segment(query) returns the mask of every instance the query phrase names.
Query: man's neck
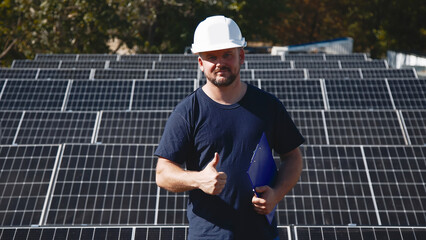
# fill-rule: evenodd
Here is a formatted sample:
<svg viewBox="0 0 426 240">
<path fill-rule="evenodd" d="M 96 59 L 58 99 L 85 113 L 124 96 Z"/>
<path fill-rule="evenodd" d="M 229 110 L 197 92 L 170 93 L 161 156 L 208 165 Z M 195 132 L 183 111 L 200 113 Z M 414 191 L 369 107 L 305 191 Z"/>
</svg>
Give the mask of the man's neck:
<svg viewBox="0 0 426 240">
<path fill-rule="evenodd" d="M 241 100 L 245 94 L 247 89 L 247 85 L 244 83 L 239 80 L 241 79 L 236 79 L 231 85 L 227 86 L 222 86 L 220 87 L 216 86 L 207 80 L 207 82 L 202 88 L 202 89 L 206 94 L 209 97 L 216 102 L 221 104 L 228 105 L 234 104 Z"/>
</svg>

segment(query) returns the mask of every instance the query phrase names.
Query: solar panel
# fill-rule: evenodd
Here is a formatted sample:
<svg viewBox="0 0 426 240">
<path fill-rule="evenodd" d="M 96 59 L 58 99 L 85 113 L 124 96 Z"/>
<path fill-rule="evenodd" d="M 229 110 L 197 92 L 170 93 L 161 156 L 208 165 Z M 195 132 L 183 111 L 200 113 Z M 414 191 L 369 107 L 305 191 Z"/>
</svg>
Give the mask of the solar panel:
<svg viewBox="0 0 426 240">
<path fill-rule="evenodd" d="M 175 226 L 173 227 L 162 227 L 140 228 L 136 228 L 135 231 L 135 239 L 157 239 L 172 240 L 187 239 L 188 235 L 188 228 L 186 227 L 179 226 Z"/>
<path fill-rule="evenodd" d="M 78 61 L 93 60 L 108 60 L 113 61 L 117 60 L 117 55 L 113 54 L 79 54 L 78 57 Z"/>
<path fill-rule="evenodd" d="M 360 71 L 357 69 L 310 69 L 308 70 L 309 76 L 309 78 L 320 79 L 318 78 L 325 79 L 359 79 L 361 78 Z"/>
<path fill-rule="evenodd" d="M 410 140 L 411 144 L 416 145 L 426 145 L 426 110 L 403 110 L 405 111 L 401 111 L 408 137 Z"/>
<path fill-rule="evenodd" d="M 128 110 L 130 106 L 132 91 L 133 81 L 117 80 L 118 81 L 110 80 L 83 80 L 81 81 L 73 81 L 66 107 L 66 110 L 81 111 L 113 110 Z"/>
<path fill-rule="evenodd" d="M 37 75 L 38 70 L 36 69 L 14 69 L 4 68 L 0 68 L 0 79 L 35 79 Z"/>
<path fill-rule="evenodd" d="M 132 105 L 132 110 L 171 110 L 186 96 L 190 93 L 194 91 L 194 80 L 183 80 L 179 79 L 163 80 L 160 79 L 156 80 L 150 80 L 136 81 L 134 95 Z"/>
<path fill-rule="evenodd" d="M 311 69 L 336 69 L 340 68 L 339 62 L 337 61 L 320 61 L 316 60 L 318 61 L 295 61 L 294 64 L 295 68 L 298 69 L 302 68 Z"/>
<path fill-rule="evenodd" d="M 78 70 L 58 69 L 40 69 L 39 73 L 38 74 L 37 79 L 89 79 L 90 75 L 90 70 Z"/>
<path fill-rule="evenodd" d="M 375 111 L 325 111 L 326 126 L 330 144 L 347 145 L 402 145 L 406 144 L 404 138 L 403 132 L 398 119 L 397 113 L 394 111 L 377 110 Z"/>
<path fill-rule="evenodd" d="M 175 61 L 162 61 L 156 62 L 154 63 L 155 69 L 167 69 L 186 70 L 197 70 L 198 68 L 198 63 L 195 59 L 194 61 L 179 61 L 181 62 Z"/>
<path fill-rule="evenodd" d="M 17 144 L 52 144 L 75 143 L 91 143 L 93 132 L 95 127 L 96 117 L 96 113 L 86 112 L 25 112 L 17 137 L 14 143 Z"/>
<path fill-rule="evenodd" d="M 415 73 L 413 69 L 364 69 L 360 70 L 362 71 L 363 78 L 417 78 Z"/>
<path fill-rule="evenodd" d="M 0 239 L 38 239 L 43 240 L 66 239 L 78 239 L 87 240 L 108 239 L 131 240 L 133 235 L 133 229 L 129 227 L 40 227 L 26 228 L 23 227 L 19 228 L 10 228 L 0 229 Z"/>
<path fill-rule="evenodd" d="M 320 111 L 295 110 L 294 110 L 290 110 L 289 113 L 291 116 L 297 127 L 306 140 L 305 145 L 323 145 L 328 144 L 325 131 L 323 113 Z"/>
<path fill-rule="evenodd" d="M 160 61 L 172 61 L 177 62 L 188 61 L 197 62 L 198 55 L 194 55 L 192 54 L 188 55 L 176 54 L 161 54 L 159 62 Z"/>
<path fill-rule="evenodd" d="M 327 61 L 330 60 L 336 60 L 349 61 L 347 60 L 358 61 L 367 60 L 366 54 L 364 53 L 353 53 L 349 54 L 325 54 L 325 58 Z"/>
<path fill-rule="evenodd" d="M 42 61 L 24 60 L 14 60 L 12 64 L 11 68 L 51 68 L 59 68 L 60 62 L 61 61 Z"/>
<path fill-rule="evenodd" d="M 2 145 L 13 144 L 14 139 L 20 122 L 22 117 L 22 112 L 10 111 L 0 111 L 0 144 Z"/>
<path fill-rule="evenodd" d="M 279 99 L 281 100 L 287 109 L 324 109 L 324 101 L 321 89 L 321 84 L 319 80 L 278 80 L 280 79 L 273 80 L 269 80 L 261 79 L 261 87 L 262 89 L 275 95 Z"/>
<path fill-rule="evenodd" d="M 247 69 L 292 69 L 291 62 L 287 61 L 288 62 L 280 61 L 247 61 L 246 64 Z"/>
<path fill-rule="evenodd" d="M 378 225 L 379 222 L 374 205 L 374 200 L 371 193 L 366 170 L 364 164 L 362 152 L 359 147 L 351 146 L 306 146 L 302 147 L 304 159 L 304 168 L 300 180 L 293 190 L 280 201 L 277 208 L 278 226 L 287 225 L 291 224 L 300 225 L 346 225 L 350 224 L 367 225 Z"/>
<path fill-rule="evenodd" d="M 153 69 L 153 62 L 151 61 L 142 62 L 140 61 L 111 61 L 109 64 L 109 68 L 112 69 Z"/>
<path fill-rule="evenodd" d="M 350 68 L 376 68 L 374 69 L 383 68 L 387 68 L 387 64 L 386 64 L 385 60 L 372 60 L 368 61 L 341 61 L 341 66 L 343 69 Z"/>
<path fill-rule="evenodd" d="M 116 143 L 117 144 L 158 144 L 166 122 L 171 111 L 130 111 L 124 112 L 110 111 L 102 112 L 101 120 L 98 132 L 98 137 L 96 142 L 104 144 Z"/>
<path fill-rule="evenodd" d="M 154 175 L 155 162 L 153 156 L 154 146 L 134 145 L 65 145 L 52 195 L 52 200 L 48 207 L 46 224 L 77 225 L 87 224 L 91 225 L 143 224 L 154 224 L 155 216 L 157 188 Z"/>
<path fill-rule="evenodd" d="M 325 60 L 325 56 L 322 54 L 284 54 L 284 60 L 287 61 L 291 61 L 289 60 L 296 61 L 321 61 Z"/>
<path fill-rule="evenodd" d="M 331 226 L 296 226 L 295 229 L 296 240 L 340 240 L 344 239 L 351 240 L 365 239 L 372 240 L 383 240 L 388 239 L 409 240 L 413 240 L 424 239 L 426 236 L 426 228 L 414 227 L 385 227 L 377 226 L 379 227 L 371 226 Z"/>
<path fill-rule="evenodd" d="M 172 193 L 167 191 L 163 189 L 159 189 L 159 192 L 158 217 L 157 224 L 164 224 L 168 225 L 170 224 L 174 225 L 178 225 L 189 224 L 186 216 L 186 211 L 188 199 L 188 193 Z"/>
<path fill-rule="evenodd" d="M 191 70 L 184 70 L 178 69 L 170 70 L 166 70 L 160 69 L 162 70 L 155 69 L 157 70 L 147 70 L 147 79 L 196 79 L 197 77 L 198 71 L 197 69 Z"/>
<path fill-rule="evenodd" d="M 105 67 L 105 61 L 92 61 L 83 60 L 79 61 L 62 61 L 60 67 L 62 69 L 104 69 Z"/>
<path fill-rule="evenodd" d="M 151 62 L 155 61 L 159 61 L 161 59 L 159 54 L 135 54 L 133 55 L 124 55 L 120 56 L 120 61 L 127 61 L 125 62 L 132 61 L 139 61 L 137 62 L 146 61 Z"/>
<path fill-rule="evenodd" d="M 297 69 L 298 70 L 292 69 L 282 69 L 284 70 L 278 69 L 271 69 L 267 70 L 254 70 L 254 76 L 255 78 L 264 79 L 305 79 L 305 74 L 303 70 Z"/>
<path fill-rule="evenodd" d="M 130 70 L 122 69 L 107 69 L 103 70 L 97 69 L 94 76 L 94 79 L 110 79 L 114 80 L 135 79 L 145 79 L 146 77 L 146 70 L 139 70 L 134 69 Z"/>
<path fill-rule="evenodd" d="M 78 54 L 36 54 L 34 61 L 35 60 L 39 61 L 42 60 L 56 61 L 59 60 L 73 60 L 73 61 L 77 60 L 78 56 Z"/>
<path fill-rule="evenodd" d="M 264 61 L 280 61 L 282 60 L 280 55 L 262 54 L 245 54 L 245 60 L 248 61 L 257 61 L 255 62 Z"/>
<path fill-rule="evenodd" d="M 397 146 L 395 147 L 364 147 L 364 150 L 370 176 L 380 218 L 383 225 L 410 226 L 426 226 L 426 188 L 425 184 L 426 168 L 426 146 Z"/>
<path fill-rule="evenodd" d="M 4 88 L 0 103 L 0 110 L 61 110 L 65 96 L 66 90 L 68 85 L 68 81 L 56 80 L 8 80 Z"/>
<path fill-rule="evenodd" d="M 426 109 L 426 79 L 388 79 L 389 86 L 391 90 L 392 95 L 395 105 L 397 109 Z"/>
<path fill-rule="evenodd" d="M 325 83 L 330 109 L 394 109 L 392 102 L 385 80 L 351 79 L 336 79 L 334 80 L 325 80 Z"/>
<path fill-rule="evenodd" d="M 48 192 L 49 184 L 50 183 L 58 151 L 58 146 L 43 145 L 41 146 L 12 146 L 0 145 L 0 164 L 1 168 L 0 175 L 0 226 L 28 226 L 40 223 L 42 213 Z"/>
</svg>

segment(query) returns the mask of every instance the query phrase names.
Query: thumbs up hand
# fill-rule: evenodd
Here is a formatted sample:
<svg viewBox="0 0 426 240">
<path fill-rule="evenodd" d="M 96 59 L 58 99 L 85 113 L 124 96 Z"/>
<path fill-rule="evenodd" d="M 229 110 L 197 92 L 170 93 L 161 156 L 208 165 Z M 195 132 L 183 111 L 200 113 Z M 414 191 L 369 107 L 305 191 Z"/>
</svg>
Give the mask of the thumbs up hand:
<svg viewBox="0 0 426 240">
<path fill-rule="evenodd" d="M 219 162 L 219 154 L 216 152 L 212 161 L 209 163 L 207 165 L 202 171 L 200 171 L 199 185 L 199 189 L 200 189 L 204 192 L 211 195 L 215 195 L 220 194 L 224 187 L 225 187 L 227 176 L 224 172 L 218 172 L 216 168 Z"/>
</svg>

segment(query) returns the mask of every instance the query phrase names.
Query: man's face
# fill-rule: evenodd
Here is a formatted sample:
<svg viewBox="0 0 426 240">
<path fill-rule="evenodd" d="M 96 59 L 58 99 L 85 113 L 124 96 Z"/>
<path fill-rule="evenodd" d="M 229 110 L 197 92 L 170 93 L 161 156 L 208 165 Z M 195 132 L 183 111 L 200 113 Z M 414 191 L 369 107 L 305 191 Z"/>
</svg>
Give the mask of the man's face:
<svg viewBox="0 0 426 240">
<path fill-rule="evenodd" d="M 244 61 L 244 53 L 243 49 L 239 48 L 235 48 L 231 49 L 227 49 L 200 53 L 200 57 L 198 59 L 200 68 L 204 73 L 208 81 L 219 87 L 231 85 L 240 75 L 240 66 Z"/>
</svg>

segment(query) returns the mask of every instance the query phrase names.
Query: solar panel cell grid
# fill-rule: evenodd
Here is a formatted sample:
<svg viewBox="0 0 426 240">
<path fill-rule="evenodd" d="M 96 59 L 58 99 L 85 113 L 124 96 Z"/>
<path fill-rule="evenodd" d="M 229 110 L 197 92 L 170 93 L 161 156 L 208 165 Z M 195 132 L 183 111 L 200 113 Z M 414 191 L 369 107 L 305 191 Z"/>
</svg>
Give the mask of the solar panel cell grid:
<svg viewBox="0 0 426 240">
<path fill-rule="evenodd" d="M 12 68 L 24 68 L 22 69 L 29 68 L 58 68 L 60 64 L 60 61 L 41 61 L 23 60 L 14 60 L 12 64 Z"/>
<path fill-rule="evenodd" d="M 154 182 L 154 167 L 153 154 L 154 148 L 149 146 L 127 145 L 66 145 L 64 151 L 52 197 L 52 202 L 49 208 L 47 224 L 154 224 L 155 207 L 157 187 Z"/>
<path fill-rule="evenodd" d="M 35 79 L 37 75 L 38 70 L 36 69 L 14 69 L 0 68 L 0 79 Z"/>
<path fill-rule="evenodd" d="M 285 62 L 283 61 L 247 61 L 246 63 L 247 69 L 290 69 L 292 68 L 291 63 L 290 61 Z"/>
<path fill-rule="evenodd" d="M 426 189 L 425 185 L 426 167 L 426 146 L 400 147 L 396 147 L 383 147 L 375 148 L 365 147 L 364 149 L 370 175 L 378 208 L 383 225 L 410 226 L 424 226 L 426 223 Z"/>
<path fill-rule="evenodd" d="M 132 55 L 124 55 L 120 56 L 120 61 L 127 61 L 125 62 L 136 61 L 140 62 L 143 61 L 148 61 L 150 62 L 155 61 L 159 61 L 160 59 L 160 55 L 158 54 L 136 54 Z"/>
<path fill-rule="evenodd" d="M 309 69 L 308 72 L 309 74 L 309 78 L 313 78 L 320 79 L 318 78 L 325 79 L 359 79 L 361 78 L 360 71 L 357 69 Z"/>
<path fill-rule="evenodd" d="M 189 94 L 194 91 L 194 83 L 195 79 L 187 80 L 176 79 L 170 80 L 162 80 L 150 80 L 136 81 L 134 95 L 133 99 L 132 110 L 172 110 L 183 98 Z"/>
<path fill-rule="evenodd" d="M 298 69 L 304 69 L 302 68 L 311 69 L 336 69 L 340 68 L 339 62 L 337 61 L 295 61 L 294 63 L 294 67 Z"/>
<path fill-rule="evenodd" d="M 281 61 L 281 56 L 279 55 L 261 54 L 245 54 L 245 60 L 248 61 L 254 61 L 258 62 L 263 61 Z"/>
<path fill-rule="evenodd" d="M 181 61 L 177 62 L 163 61 L 159 61 L 154 63 L 155 67 L 155 69 L 167 69 L 186 70 L 197 70 L 198 68 L 198 63 L 195 59 L 194 61 Z"/>
<path fill-rule="evenodd" d="M 284 54 L 284 60 L 287 61 L 293 60 L 294 61 L 321 61 L 325 60 L 324 55 L 322 54 Z"/>
<path fill-rule="evenodd" d="M 330 109 L 393 109 L 393 105 L 390 96 L 385 80 L 349 79 L 325 80 L 325 83 Z"/>
<path fill-rule="evenodd" d="M 330 60 L 342 60 L 346 61 L 350 60 L 355 61 L 360 61 L 367 60 L 365 53 L 354 53 L 350 54 L 325 54 L 325 58 L 327 61 Z"/>
<path fill-rule="evenodd" d="M 412 145 L 426 145 L 426 110 L 412 111 L 407 111 L 409 110 L 405 111 L 401 111 L 405 125 L 406 131 L 407 129 L 408 136 Z"/>
<path fill-rule="evenodd" d="M 347 145 L 404 145 L 405 143 L 404 137 L 401 126 L 400 126 L 396 112 L 392 111 L 326 111 L 325 114 L 328 136 L 329 136 L 330 144 Z"/>
<path fill-rule="evenodd" d="M 129 144 L 133 143 L 138 144 L 157 144 L 159 141 L 170 111 L 159 112 L 149 111 L 139 112 L 141 111 L 132 111 L 130 112 L 103 112 L 99 128 L 97 142 L 105 144 L 110 143 L 117 143 L 115 144 L 124 143 Z"/>
<path fill-rule="evenodd" d="M 121 80 L 117 81 L 109 80 L 95 80 L 91 81 L 83 80 L 81 81 L 73 81 L 66 106 L 66 110 L 81 111 L 115 110 L 127 110 L 130 108 L 130 104 L 132 92 L 133 81 L 127 81 Z"/>
<path fill-rule="evenodd" d="M 306 141 L 305 144 L 308 145 L 323 145 L 327 144 L 327 142 L 324 125 L 324 119 L 321 111 L 314 111 L 290 110 L 289 113 L 291 116 L 297 127 L 304 137 Z"/>
<path fill-rule="evenodd" d="M 113 61 L 117 60 L 117 55 L 113 54 L 79 54 L 78 57 L 78 61 L 93 60 L 91 61 L 100 60 L 108 60 Z"/>
<path fill-rule="evenodd" d="M 40 69 L 37 79 L 89 79 L 90 75 L 90 70 L 78 70 L 58 69 Z"/>
<path fill-rule="evenodd" d="M 14 139 L 22 116 L 22 112 L 8 111 L 0 111 L 0 144 L 2 145 L 13 144 Z"/>
<path fill-rule="evenodd" d="M 94 76 L 95 79 L 109 79 L 114 80 L 135 79 L 145 79 L 146 75 L 146 70 L 136 70 L 134 69 L 130 70 L 120 69 L 116 69 L 112 70 L 112 69 L 103 70 L 97 69 Z"/>
<path fill-rule="evenodd" d="M 68 81 L 55 80 L 8 80 L 4 88 L 0 103 L 0 110 L 57 110 L 55 111 L 61 110 L 65 96 L 66 90 L 68 85 Z"/>
<path fill-rule="evenodd" d="M 84 61 L 62 61 L 61 65 L 60 66 L 61 69 L 101 69 L 105 68 L 105 61 L 86 61 L 82 60 Z"/>
<path fill-rule="evenodd" d="M 362 69 L 362 74 L 364 78 L 416 78 L 416 76 L 413 70 L 414 69 Z"/>
<path fill-rule="evenodd" d="M 303 70 L 286 69 L 282 70 L 278 69 L 272 69 L 268 70 L 254 70 L 254 77 L 257 79 L 305 79 L 305 74 Z"/>
<path fill-rule="evenodd" d="M 111 61 L 109 64 L 109 68 L 112 69 L 153 69 L 153 62 L 151 61 L 128 61 Z"/>
<path fill-rule="evenodd" d="M 96 113 L 84 112 L 25 112 L 25 114 L 15 141 L 16 144 L 52 144 L 75 143 L 90 143 L 95 125 L 96 117 Z"/>
<path fill-rule="evenodd" d="M 58 150 L 58 146 L 52 146 L 45 145 L 41 146 L 0 146 L 0 165 L 1 169 L 0 174 L 0 226 L 27 226 L 39 223 L 47 193 L 48 187 L 50 181 Z"/>
<path fill-rule="evenodd" d="M 266 91 L 275 95 L 279 99 L 283 102 L 284 106 L 288 109 L 324 109 L 324 102 L 322 93 L 321 88 L 321 84 L 319 80 L 285 80 L 279 79 L 273 80 L 269 80 L 261 79 L 261 88 Z"/>
<path fill-rule="evenodd" d="M 191 55 L 173 54 L 161 54 L 160 59 L 160 61 L 172 61 L 177 62 L 188 61 L 197 62 L 198 55 Z"/>
<path fill-rule="evenodd" d="M 35 59 L 33 60 L 38 60 L 36 61 L 43 60 L 55 61 L 60 60 L 73 60 L 73 61 L 77 60 L 77 54 L 36 54 Z"/>
<path fill-rule="evenodd" d="M 387 66 L 385 60 L 372 60 L 370 61 L 341 61 L 341 65 L 343 69 L 348 68 L 373 68 L 377 69 L 382 68 L 387 68 Z"/>
<path fill-rule="evenodd" d="M 146 70 L 148 71 L 147 75 L 147 79 L 196 79 L 197 77 L 197 71 L 199 71 L 195 69 L 193 70 L 183 70 L 179 69 L 169 70 L 161 70 L 157 69 L 155 70 Z"/>
<path fill-rule="evenodd" d="M 397 109 L 426 109 L 426 79 L 388 79 L 389 86 L 391 90 L 392 95 L 395 105 Z"/>
</svg>

